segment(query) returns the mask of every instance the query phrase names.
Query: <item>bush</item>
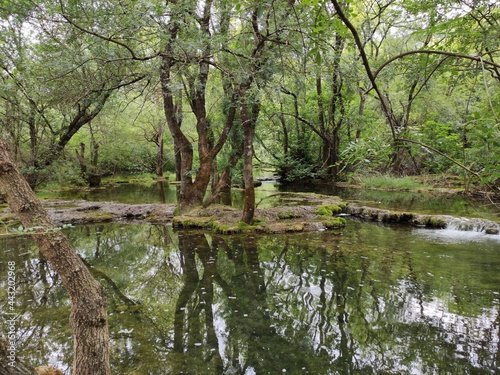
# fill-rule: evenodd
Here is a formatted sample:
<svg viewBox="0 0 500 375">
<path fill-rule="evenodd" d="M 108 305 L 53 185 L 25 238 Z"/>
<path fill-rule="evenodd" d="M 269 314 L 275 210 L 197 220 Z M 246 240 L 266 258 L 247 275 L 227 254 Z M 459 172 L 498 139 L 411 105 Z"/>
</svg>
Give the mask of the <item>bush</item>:
<svg viewBox="0 0 500 375">
<path fill-rule="evenodd" d="M 304 180 L 316 178 L 318 175 L 317 170 L 317 166 L 313 163 L 309 161 L 304 159 L 300 159 L 288 156 L 281 160 L 277 167 L 277 173 L 282 181 L 289 182 L 296 182 Z"/>
</svg>

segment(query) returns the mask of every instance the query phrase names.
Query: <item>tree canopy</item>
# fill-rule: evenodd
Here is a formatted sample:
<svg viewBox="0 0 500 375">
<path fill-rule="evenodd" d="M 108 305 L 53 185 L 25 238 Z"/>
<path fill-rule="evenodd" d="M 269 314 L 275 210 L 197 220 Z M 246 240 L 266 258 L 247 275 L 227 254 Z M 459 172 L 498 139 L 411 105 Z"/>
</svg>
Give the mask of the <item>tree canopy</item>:
<svg viewBox="0 0 500 375">
<path fill-rule="evenodd" d="M 316 177 L 342 181 L 359 172 L 388 172 L 400 175 L 427 173 L 463 173 L 493 187 L 500 177 L 499 137 L 500 9 L 495 1 L 439 0 L 422 2 L 406 0 L 368 0 L 360 2 L 313 0 L 277 2 L 273 1 L 122 1 L 117 3 L 60 1 L 1 3 L 1 42 L 0 129 L 32 187 L 44 182 L 55 171 L 66 171 L 66 177 L 127 171 L 174 171 L 181 182 L 180 202 L 189 205 L 202 203 L 209 185 L 216 194 L 238 179 L 250 190 L 252 160 L 275 169 L 286 182 Z"/>
</svg>

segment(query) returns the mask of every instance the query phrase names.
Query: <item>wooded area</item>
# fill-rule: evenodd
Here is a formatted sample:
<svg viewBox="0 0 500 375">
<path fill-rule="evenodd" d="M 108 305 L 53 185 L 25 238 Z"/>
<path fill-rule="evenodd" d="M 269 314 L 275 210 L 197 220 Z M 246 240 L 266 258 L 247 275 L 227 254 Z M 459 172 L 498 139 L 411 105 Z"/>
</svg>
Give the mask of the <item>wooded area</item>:
<svg viewBox="0 0 500 375">
<path fill-rule="evenodd" d="M 179 202 L 186 206 L 201 204 L 210 182 L 215 194 L 237 180 L 247 187 L 248 206 L 251 202 L 252 161 L 275 169 L 284 181 L 318 178 L 347 181 L 354 173 L 374 172 L 401 175 L 451 172 L 480 178 L 482 183 L 494 185 L 500 176 L 498 155 L 499 51 L 499 9 L 494 1 L 379 1 L 347 2 L 311 0 L 298 2 L 161 1 L 128 1 L 115 4 L 88 2 L 6 2 L 2 7 L 2 76 L 0 109 L 2 134 L 32 188 L 53 179 L 63 184 L 80 183 L 99 185 L 101 176 L 117 172 L 155 172 L 161 177 L 164 170 L 176 171 L 177 178 L 182 181 Z"/>
<path fill-rule="evenodd" d="M 388 173 L 399 176 L 449 173 L 463 176 L 498 191 L 500 176 L 500 89 L 500 8 L 495 0 L 430 0 L 303 1 L 131 0 L 118 2 L 21 0 L 0 2 L 0 131 L 13 159 L 33 189 L 47 183 L 99 186 L 102 176 L 120 172 L 153 172 L 162 178 L 164 171 L 171 171 L 180 182 L 178 201 L 181 208 L 210 204 L 220 192 L 227 191 L 236 180 L 245 188 L 242 222 L 252 224 L 255 208 L 254 177 L 255 161 L 261 167 L 273 168 L 285 182 L 315 179 L 344 182 L 361 173 Z"/>
</svg>

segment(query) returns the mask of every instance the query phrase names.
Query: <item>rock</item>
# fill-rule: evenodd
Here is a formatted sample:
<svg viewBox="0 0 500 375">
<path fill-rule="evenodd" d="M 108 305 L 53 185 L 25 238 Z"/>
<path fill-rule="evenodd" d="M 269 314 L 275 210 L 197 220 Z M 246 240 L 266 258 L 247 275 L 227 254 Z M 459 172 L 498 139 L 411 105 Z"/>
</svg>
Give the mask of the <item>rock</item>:
<svg viewBox="0 0 500 375">
<path fill-rule="evenodd" d="M 485 234 L 492 235 L 498 235 L 500 232 L 500 230 L 496 228 L 486 228 L 485 230 Z"/>
</svg>

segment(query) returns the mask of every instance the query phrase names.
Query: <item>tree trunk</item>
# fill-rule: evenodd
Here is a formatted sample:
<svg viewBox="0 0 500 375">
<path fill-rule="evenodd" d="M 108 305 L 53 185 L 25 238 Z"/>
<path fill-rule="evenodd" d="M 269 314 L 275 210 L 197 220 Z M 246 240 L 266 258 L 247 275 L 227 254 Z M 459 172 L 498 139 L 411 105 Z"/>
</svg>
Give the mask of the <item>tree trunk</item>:
<svg viewBox="0 0 500 375">
<path fill-rule="evenodd" d="M 243 125 L 244 133 L 244 161 L 243 172 L 244 194 L 244 203 L 242 215 L 242 221 L 249 225 L 253 224 L 255 205 L 255 196 L 253 172 L 253 126 L 252 121 L 249 115 L 247 106 L 244 102 L 245 96 L 241 94 L 241 99 L 242 101 L 240 109 L 240 114 Z"/>
<path fill-rule="evenodd" d="M 158 178 L 159 178 L 163 177 L 164 155 L 164 141 L 165 125 L 163 121 L 159 121 L 161 122 L 158 125 L 158 133 L 157 153 L 156 170 L 156 174 Z"/>
<path fill-rule="evenodd" d="M 202 206 L 206 207 L 215 202 L 219 195 L 219 194 L 223 193 L 226 195 L 223 204 L 231 205 L 231 188 L 232 170 L 241 158 L 243 154 L 244 150 L 243 143 L 241 145 L 230 158 L 227 166 L 223 170 L 217 181 L 217 185 L 213 187 L 210 196 L 205 199 Z"/>
<path fill-rule="evenodd" d="M 82 141 L 80 144 L 80 150 L 74 149 L 80 166 L 81 176 L 87 183 L 91 187 L 96 187 L 101 186 L 102 174 L 98 172 L 97 168 L 98 158 L 98 151 L 99 145 L 92 141 L 93 145 L 90 157 L 90 163 L 87 163 L 85 156 L 85 145 Z"/>
<path fill-rule="evenodd" d="M 340 142 L 338 128 L 334 128 L 331 132 L 327 137 L 322 138 L 323 142 L 322 158 L 323 166 L 327 173 L 327 175 L 335 179 L 338 177 L 340 156 L 339 153 L 340 152 L 339 147 Z"/>
<path fill-rule="evenodd" d="M 179 145 L 174 141 L 175 164 L 175 180 L 177 181 L 181 181 L 182 171 L 181 173 L 182 163 L 181 154 Z"/>
<path fill-rule="evenodd" d="M 284 115 L 283 104 L 281 101 L 280 105 L 281 109 L 280 121 L 282 126 L 283 136 L 283 152 L 285 159 L 289 154 L 289 139 L 287 125 Z"/>
<path fill-rule="evenodd" d="M 11 209 L 17 216 L 25 228 L 33 228 L 32 236 L 39 249 L 41 255 L 47 259 L 60 277 L 72 301 L 72 307 L 70 319 L 74 337 L 74 349 L 73 375 L 110 375 L 108 344 L 109 340 L 107 322 L 106 300 L 101 285 L 91 275 L 88 269 L 76 253 L 67 239 L 60 231 L 55 229 L 54 224 L 15 165 L 10 159 L 5 142 L 0 139 L 0 190 L 3 194 Z"/>
</svg>

